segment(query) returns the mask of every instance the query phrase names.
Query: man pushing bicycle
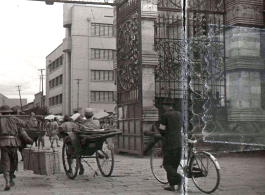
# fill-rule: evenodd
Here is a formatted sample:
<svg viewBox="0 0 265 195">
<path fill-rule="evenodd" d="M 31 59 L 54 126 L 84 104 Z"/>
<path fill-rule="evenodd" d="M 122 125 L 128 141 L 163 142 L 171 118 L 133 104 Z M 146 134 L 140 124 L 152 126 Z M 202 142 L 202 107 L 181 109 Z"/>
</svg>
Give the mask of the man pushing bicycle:
<svg viewBox="0 0 265 195">
<path fill-rule="evenodd" d="M 170 185 L 164 188 L 164 189 L 170 191 L 175 191 L 175 185 L 178 185 L 177 191 L 181 190 L 184 179 L 177 171 L 179 165 L 181 161 L 182 148 L 181 125 L 181 113 L 173 109 L 173 105 L 174 103 L 172 98 L 168 97 L 162 102 L 165 112 L 161 117 L 161 122 L 159 127 L 159 131 L 163 138 L 164 136 L 162 149 L 164 154 L 163 159 L 163 165 L 167 173 L 167 177 L 169 184 Z"/>
</svg>

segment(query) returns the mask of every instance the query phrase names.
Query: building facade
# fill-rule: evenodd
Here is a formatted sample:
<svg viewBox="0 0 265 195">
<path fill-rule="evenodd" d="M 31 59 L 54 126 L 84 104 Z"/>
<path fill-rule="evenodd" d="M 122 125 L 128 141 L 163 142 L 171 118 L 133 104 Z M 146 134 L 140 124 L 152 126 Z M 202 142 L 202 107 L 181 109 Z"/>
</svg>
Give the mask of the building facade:
<svg viewBox="0 0 265 195">
<path fill-rule="evenodd" d="M 30 110 L 34 112 L 37 110 L 35 109 L 42 108 L 45 106 L 45 95 L 44 97 L 42 92 L 37 92 L 39 93 L 34 94 L 34 98 L 35 97 L 33 101 L 27 104 L 23 105 L 22 110 L 23 108 L 23 112 L 30 112 Z"/>
<path fill-rule="evenodd" d="M 114 84 L 113 59 L 116 59 L 116 45 L 115 30 L 113 27 L 113 8 L 106 6 L 89 6 L 68 4 L 64 4 L 63 26 L 66 28 L 66 35 L 61 45 L 60 45 L 46 57 L 46 104 L 49 108 L 49 112 L 53 114 L 72 114 L 76 112 L 83 114 L 83 109 L 87 107 L 103 109 L 108 112 L 113 112 L 115 107 L 116 88 Z"/>
<path fill-rule="evenodd" d="M 9 98 L 0 93 L 0 108 L 2 105 L 6 105 L 10 106 L 10 108 L 18 106 L 19 106 L 20 108 L 22 103 L 22 107 L 27 104 L 27 99 L 22 98 L 21 100 L 18 98 Z"/>
</svg>

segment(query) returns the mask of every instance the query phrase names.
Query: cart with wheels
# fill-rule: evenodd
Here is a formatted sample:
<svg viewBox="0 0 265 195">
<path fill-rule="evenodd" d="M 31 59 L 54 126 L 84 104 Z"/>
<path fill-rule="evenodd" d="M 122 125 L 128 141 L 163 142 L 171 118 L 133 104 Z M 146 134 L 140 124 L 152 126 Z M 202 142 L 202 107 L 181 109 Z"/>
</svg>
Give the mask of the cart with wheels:
<svg viewBox="0 0 265 195">
<path fill-rule="evenodd" d="M 63 134 L 64 140 L 62 151 L 63 166 L 66 174 L 70 179 L 74 179 L 77 175 L 80 165 L 81 160 L 85 158 L 96 158 L 96 160 L 99 170 L 103 176 L 108 177 L 112 174 L 114 166 L 114 150 L 112 146 L 107 142 L 107 138 L 113 137 L 121 134 L 121 131 L 116 129 L 117 130 L 106 130 L 102 131 L 100 130 L 90 131 L 80 132 L 82 131 L 68 132 Z"/>
</svg>

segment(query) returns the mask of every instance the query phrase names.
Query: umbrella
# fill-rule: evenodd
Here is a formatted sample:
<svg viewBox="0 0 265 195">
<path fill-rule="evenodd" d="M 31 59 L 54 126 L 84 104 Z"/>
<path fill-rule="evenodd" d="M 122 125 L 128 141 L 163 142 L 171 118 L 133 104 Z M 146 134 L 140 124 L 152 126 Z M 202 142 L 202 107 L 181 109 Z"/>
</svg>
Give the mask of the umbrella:
<svg viewBox="0 0 265 195">
<path fill-rule="evenodd" d="M 55 115 L 49 115 L 44 118 L 48 120 L 54 119 Z"/>
<path fill-rule="evenodd" d="M 109 116 L 109 114 L 108 113 L 104 111 L 100 111 L 100 112 L 94 114 L 94 117 L 98 119 L 103 118 L 107 116 Z"/>
</svg>

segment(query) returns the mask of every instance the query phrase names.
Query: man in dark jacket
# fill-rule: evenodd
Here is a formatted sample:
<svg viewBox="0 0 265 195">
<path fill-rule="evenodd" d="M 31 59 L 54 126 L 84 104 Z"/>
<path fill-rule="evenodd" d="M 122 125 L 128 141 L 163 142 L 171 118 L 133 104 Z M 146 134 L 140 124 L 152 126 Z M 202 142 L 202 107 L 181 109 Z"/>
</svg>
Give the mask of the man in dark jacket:
<svg viewBox="0 0 265 195">
<path fill-rule="evenodd" d="M 181 113 L 174 110 L 173 107 L 173 102 L 172 98 L 168 97 L 162 102 L 165 112 L 161 117 L 161 122 L 159 128 L 161 134 L 164 138 L 164 142 L 162 147 L 164 154 L 163 161 L 163 165 L 167 173 L 168 183 L 169 181 L 169 186 L 164 188 L 165 190 L 174 191 L 175 191 L 175 185 L 178 185 L 178 191 L 180 190 L 182 186 L 183 180 L 182 176 L 178 173 L 177 174 L 177 170 L 181 160 L 182 148 L 181 125 Z"/>
<path fill-rule="evenodd" d="M 28 124 L 24 121 L 9 114 L 13 112 L 8 105 L 3 105 L 0 109 L 0 113 L 4 116 L 1 116 L 0 119 L 0 137 L 1 159 L 1 165 L 3 168 L 3 172 L 6 183 L 5 189 L 3 190 L 10 190 L 10 187 L 14 186 L 15 182 L 13 181 L 14 177 L 14 173 L 17 168 L 18 160 L 17 148 L 21 145 L 21 142 L 19 138 L 18 139 L 21 127 L 23 128 L 27 128 Z M 29 138 L 29 142 L 33 143 L 33 141 Z M 3 115 L 9 115 L 11 116 L 5 116 Z M 24 134 L 21 136 L 25 136 Z"/>
</svg>

